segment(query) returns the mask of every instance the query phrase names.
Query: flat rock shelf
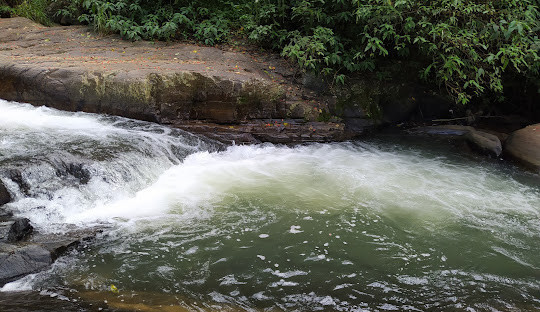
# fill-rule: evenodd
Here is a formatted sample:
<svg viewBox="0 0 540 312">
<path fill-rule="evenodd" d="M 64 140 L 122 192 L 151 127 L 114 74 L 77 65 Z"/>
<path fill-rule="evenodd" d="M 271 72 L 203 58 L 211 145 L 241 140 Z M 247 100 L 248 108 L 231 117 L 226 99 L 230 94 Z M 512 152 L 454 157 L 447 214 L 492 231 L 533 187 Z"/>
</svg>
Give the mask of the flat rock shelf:
<svg viewBox="0 0 540 312">
<path fill-rule="evenodd" d="M 297 82 L 299 73 L 279 56 L 229 47 L 205 47 L 183 43 L 145 42 L 132 42 L 121 40 L 117 35 L 103 36 L 90 32 L 85 26 L 45 27 L 23 18 L 0 19 L 0 98 L 72 111 L 102 113 L 173 125 L 181 128 L 209 133 L 225 142 L 251 143 L 264 141 L 277 142 L 317 142 L 344 140 L 363 131 L 364 127 L 355 127 L 355 133 L 346 131 L 345 126 L 339 119 L 329 120 L 326 115 L 335 98 L 321 96 Z M 371 128 L 373 123 L 366 119 L 365 128 Z"/>
</svg>

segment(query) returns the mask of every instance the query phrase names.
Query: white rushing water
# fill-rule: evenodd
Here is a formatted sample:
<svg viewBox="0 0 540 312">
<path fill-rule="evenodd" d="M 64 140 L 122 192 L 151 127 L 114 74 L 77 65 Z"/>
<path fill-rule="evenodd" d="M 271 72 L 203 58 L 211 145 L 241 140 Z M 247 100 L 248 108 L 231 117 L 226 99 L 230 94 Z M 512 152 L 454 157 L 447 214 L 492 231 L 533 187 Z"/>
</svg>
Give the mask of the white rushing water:
<svg viewBox="0 0 540 312">
<path fill-rule="evenodd" d="M 269 145 L 229 147 L 226 151 L 215 153 L 216 147 L 202 142 L 184 132 L 152 124 L 82 113 L 70 113 L 0 100 L 2 164 L 25 170 L 29 167 L 36 171 L 29 171 L 25 177 L 31 188 L 36 188 L 35 195 L 29 197 L 19 193 L 15 184 L 7 179 L 8 187 L 18 195 L 17 202 L 9 206 L 22 213 L 30 209 L 35 223 L 44 227 L 51 223 L 84 223 L 98 221 L 112 222 L 115 218 L 129 219 L 144 216 L 154 216 L 182 211 L 190 212 L 236 192 L 262 192 L 305 202 L 316 201 L 315 208 L 339 209 L 340 204 L 351 199 L 388 213 L 410 214 L 425 218 L 432 218 L 447 222 L 449 218 L 477 218 L 479 222 L 488 222 L 484 216 L 517 212 L 537 217 L 539 212 L 538 189 L 525 186 L 495 168 L 471 167 L 469 163 L 454 163 L 442 155 L 426 158 L 419 151 L 381 149 L 371 144 L 318 144 L 293 148 Z M 56 181 L 59 175 L 51 165 L 64 165 L 68 160 L 81 165 L 90 180 L 84 185 L 74 179 L 63 183 Z M 40 195 L 44 189 L 51 191 Z M 37 219 L 35 213 L 43 215 Z"/>
<path fill-rule="evenodd" d="M 16 196 L 16 201 L 7 206 L 19 215 L 31 216 L 32 222 L 42 231 L 61 231 L 64 223 L 72 223 L 86 225 L 85 221 L 93 221 L 81 216 L 93 209 L 102 209 L 107 210 L 110 205 L 125 198 L 130 198 L 138 191 L 154 182 L 162 172 L 181 161 L 186 156 L 200 150 L 216 150 L 220 146 L 181 131 L 149 123 L 135 121 L 122 118 L 102 116 L 82 113 L 72 113 L 0 100 L 0 163 L 2 167 L 5 184 Z M 115 211 L 110 216 L 125 216 L 127 212 Z M 23 181 L 22 185 L 17 185 L 14 176 Z M 97 216 L 92 220 L 108 221 Z M 130 215 L 137 215 L 137 211 L 132 210 Z"/>
<path fill-rule="evenodd" d="M 518 295 L 531 308 L 531 295 L 540 288 L 534 279 L 540 277 L 539 247 L 533 243 L 540 241 L 540 184 L 537 176 L 494 161 L 482 161 L 461 155 L 450 148 L 426 148 L 420 145 L 374 141 L 308 145 L 292 147 L 270 145 L 234 146 L 226 148 L 181 131 L 153 124 L 97 115 L 63 112 L 0 100 L 0 176 L 16 199 L 6 207 L 18 215 L 29 217 L 38 230 L 45 232 L 61 232 L 66 223 L 86 227 L 98 224 L 113 225 L 109 240 L 93 255 L 81 255 L 75 272 L 60 265 L 51 271 L 56 274 L 94 276 L 91 280 L 77 277 L 66 282 L 85 286 L 111 282 L 132 289 L 157 281 L 148 289 L 162 288 L 169 292 L 202 293 L 194 298 L 251 307 L 258 301 L 265 307 L 307 310 L 330 305 L 337 309 L 414 306 L 418 302 L 456 299 L 453 308 L 477 306 L 481 291 L 472 300 L 467 288 L 478 288 L 499 293 L 508 287 L 526 289 Z M 40 282 L 51 279 L 45 274 L 8 285 L 4 290 L 24 287 L 41 289 Z M 88 263 L 94 261 L 111 270 L 106 277 L 96 277 Z M 253 260 L 235 272 L 219 266 L 248 258 Z M 500 299 L 509 307 L 519 306 L 513 298 Z M 268 263 L 281 253 L 287 256 L 279 262 Z M 146 260 L 150 255 L 165 262 Z M 254 287 L 248 290 L 238 286 L 244 284 Z M 291 293 L 280 293 L 279 289 L 291 289 Z M 203 290 L 187 285 L 204 285 Z M 448 286 L 448 298 L 442 296 Z M 419 309 L 437 306 L 427 304 Z"/>
</svg>

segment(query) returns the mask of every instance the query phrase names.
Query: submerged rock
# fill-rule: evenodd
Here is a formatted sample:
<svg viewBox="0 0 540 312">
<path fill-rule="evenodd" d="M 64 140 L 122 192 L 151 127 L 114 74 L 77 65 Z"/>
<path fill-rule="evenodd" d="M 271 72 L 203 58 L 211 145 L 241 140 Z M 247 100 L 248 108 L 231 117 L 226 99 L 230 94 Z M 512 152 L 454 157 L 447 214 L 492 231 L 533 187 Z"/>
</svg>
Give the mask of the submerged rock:
<svg viewBox="0 0 540 312">
<path fill-rule="evenodd" d="M 31 240 L 32 243 L 38 244 L 47 249 L 51 254 L 52 259 L 55 260 L 64 253 L 85 243 L 95 238 L 97 234 L 102 232 L 102 228 L 88 228 L 86 229 L 75 229 L 61 235 L 57 234 L 47 234 L 45 235 L 41 234 L 35 235 Z"/>
<path fill-rule="evenodd" d="M 0 292 L 0 305 L 2 308 L 2 312 L 28 311 L 37 312 L 47 312 L 70 311 L 95 311 L 94 306 L 89 306 L 79 301 L 58 300 L 58 296 L 50 294 L 43 295 L 43 293 L 35 291 L 9 291 L 7 292 Z"/>
<path fill-rule="evenodd" d="M 508 138 L 505 143 L 505 151 L 507 154 L 521 163 L 531 168 L 536 171 L 540 171 L 540 124 L 534 124 L 513 132 Z"/>
</svg>

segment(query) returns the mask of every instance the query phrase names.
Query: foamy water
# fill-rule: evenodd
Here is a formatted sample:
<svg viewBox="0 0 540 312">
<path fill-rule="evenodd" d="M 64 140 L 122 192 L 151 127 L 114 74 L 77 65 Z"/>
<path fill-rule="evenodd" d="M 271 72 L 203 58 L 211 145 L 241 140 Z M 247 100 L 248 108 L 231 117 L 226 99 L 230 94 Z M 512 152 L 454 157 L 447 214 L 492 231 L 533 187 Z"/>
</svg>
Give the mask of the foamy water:
<svg viewBox="0 0 540 312">
<path fill-rule="evenodd" d="M 58 289 L 62 284 L 82 292 L 99 292 L 112 303 L 107 287 L 112 283 L 124 294 L 144 294 L 149 305 L 170 302 L 164 297 L 179 298 L 175 304 L 194 309 L 211 309 L 229 307 L 244 309 L 324 310 L 483 309 L 539 309 L 540 275 L 540 184 L 537 176 L 494 161 L 483 161 L 459 154 L 450 148 L 383 141 L 318 144 L 294 147 L 267 145 L 222 147 L 183 132 L 152 124 L 87 114 L 76 114 L 0 101 L 1 166 L 20 170 L 30 188 L 24 193 L 4 169 L 3 180 L 16 197 L 15 202 L 8 205 L 17 215 L 26 216 L 42 231 L 61 231 L 65 224 L 84 226 L 107 224 L 113 227 L 92 246 L 63 258 L 50 270 L 4 286 L 4 291 L 22 288 L 39 290 Z M 79 164 L 89 176 L 86 182 L 65 170 L 66 164 Z"/>
<path fill-rule="evenodd" d="M 65 223 L 73 223 L 84 226 L 86 221 L 97 220 L 98 216 L 86 219 L 79 216 L 93 209 L 107 209 L 111 204 L 124 199 L 132 198 L 136 192 L 155 181 L 161 173 L 181 161 L 184 157 L 200 150 L 217 150 L 220 145 L 177 130 L 148 123 L 119 118 L 79 113 L 69 113 L 43 107 L 36 107 L 0 100 L 0 145 L 2 152 L 0 163 L 4 169 L 1 174 L 6 185 L 15 195 L 15 202 L 7 206 L 19 215 L 32 215 L 33 224 L 43 231 L 61 231 Z M 22 188 L 12 180 L 13 172 L 17 172 L 22 178 L 25 184 Z M 124 215 L 119 211 L 109 215 L 112 217 Z"/>
</svg>

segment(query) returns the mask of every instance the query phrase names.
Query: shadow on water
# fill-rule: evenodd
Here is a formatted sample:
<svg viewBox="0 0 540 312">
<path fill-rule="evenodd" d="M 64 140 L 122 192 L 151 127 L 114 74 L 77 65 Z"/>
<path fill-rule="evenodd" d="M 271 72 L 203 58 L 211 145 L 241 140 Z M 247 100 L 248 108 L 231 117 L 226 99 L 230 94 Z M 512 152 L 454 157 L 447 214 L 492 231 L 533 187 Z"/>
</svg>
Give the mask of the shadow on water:
<svg viewBox="0 0 540 312">
<path fill-rule="evenodd" d="M 41 294 L 38 292 L 0 292 L 0 306 L 2 312 L 19 312 L 23 311 L 42 312 L 73 311 L 91 311 L 92 307 L 78 302 L 72 302 L 66 299 L 65 300 L 59 299 L 57 294 Z"/>
</svg>

